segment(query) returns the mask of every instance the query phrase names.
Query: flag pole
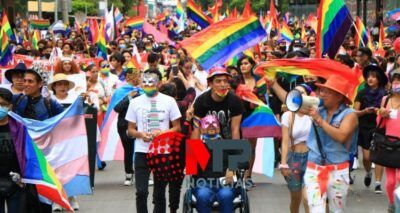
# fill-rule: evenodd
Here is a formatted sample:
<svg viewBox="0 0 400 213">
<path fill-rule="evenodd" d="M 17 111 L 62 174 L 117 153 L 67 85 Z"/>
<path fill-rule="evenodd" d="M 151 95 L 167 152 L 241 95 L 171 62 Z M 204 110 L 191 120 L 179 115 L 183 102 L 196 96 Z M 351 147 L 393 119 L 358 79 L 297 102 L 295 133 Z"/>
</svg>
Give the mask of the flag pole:
<svg viewBox="0 0 400 213">
<path fill-rule="evenodd" d="M 354 27 L 356 32 L 360 38 L 361 44 L 362 42 L 363 47 L 367 47 L 366 46 L 364 42 L 362 36 L 358 30 L 356 24 L 355 26 L 355 21 L 353 21 L 352 24 Z"/>
</svg>

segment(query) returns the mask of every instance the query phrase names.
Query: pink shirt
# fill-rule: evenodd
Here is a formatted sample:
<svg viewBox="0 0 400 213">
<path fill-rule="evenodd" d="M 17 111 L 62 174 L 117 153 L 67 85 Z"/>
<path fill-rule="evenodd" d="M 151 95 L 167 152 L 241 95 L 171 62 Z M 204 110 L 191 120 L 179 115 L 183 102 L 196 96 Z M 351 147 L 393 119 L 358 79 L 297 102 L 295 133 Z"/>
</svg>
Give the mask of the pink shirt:
<svg viewBox="0 0 400 213">
<path fill-rule="evenodd" d="M 384 127 L 386 127 L 386 135 L 394 136 L 400 138 L 400 110 L 398 109 L 391 109 L 390 106 L 390 99 L 389 102 L 386 108 L 390 110 L 390 114 L 389 118 L 384 119 L 381 126 Z M 379 124 L 381 117 L 379 114 L 377 117 L 377 123 Z M 384 101 L 388 97 L 384 97 Z"/>
</svg>

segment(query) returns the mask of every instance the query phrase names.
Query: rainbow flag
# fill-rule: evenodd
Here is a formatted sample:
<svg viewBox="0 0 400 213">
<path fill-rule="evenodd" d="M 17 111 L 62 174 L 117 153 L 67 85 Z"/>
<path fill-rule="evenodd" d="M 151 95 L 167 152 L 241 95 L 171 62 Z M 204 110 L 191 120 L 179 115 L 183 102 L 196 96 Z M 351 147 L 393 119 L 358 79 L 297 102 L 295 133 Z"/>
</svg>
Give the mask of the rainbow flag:
<svg viewBox="0 0 400 213">
<path fill-rule="evenodd" d="M 113 108 L 128 94 L 133 91 L 137 91 L 142 95 L 142 91 L 140 88 L 134 87 L 129 84 L 125 84 L 116 90 L 112 96 L 104 119 L 100 129 L 101 135 L 101 140 L 98 146 L 98 152 L 99 156 L 102 161 L 124 160 L 124 151 L 121 140 L 118 133 L 117 129 L 118 113 Z"/>
<path fill-rule="evenodd" d="M 342 44 L 344 40 L 347 33 L 352 25 L 353 21 L 349 11 L 344 1 L 342 0 L 321 0 L 320 5 L 318 17 L 317 42 L 316 41 L 317 53 L 317 57 L 321 57 L 327 54 L 330 58 L 334 58 L 338 50 Z"/>
<path fill-rule="evenodd" d="M 125 25 L 126 23 L 126 26 L 132 29 L 136 29 L 141 30 L 143 26 L 144 22 L 144 18 L 142 17 L 135 17 L 127 19 Z"/>
<path fill-rule="evenodd" d="M 357 48 L 359 48 L 361 46 L 367 46 L 368 44 L 368 36 L 367 31 L 364 25 L 359 17 L 357 15 L 355 24 L 357 36 L 355 36 L 355 43 Z"/>
<path fill-rule="evenodd" d="M 205 70 L 209 70 L 213 66 L 218 65 L 222 65 L 232 57 L 258 44 L 262 39 L 266 37 L 266 33 L 257 17 L 253 16 L 252 17 L 240 19 L 226 19 L 212 25 L 191 37 L 186 39 L 180 43 L 182 47 L 184 47 L 198 63 L 200 63 Z"/>
<path fill-rule="evenodd" d="M 47 120 L 41 121 L 23 118 L 12 112 L 8 114 L 26 127 L 28 133 L 39 149 L 43 152 L 46 159 L 50 165 L 54 170 L 56 176 L 64 188 L 67 197 L 79 195 L 92 194 L 89 178 L 88 150 L 87 141 L 87 135 L 85 123 L 85 119 L 83 109 L 83 99 L 77 98 L 75 102 L 60 114 Z M 43 168 L 49 168 L 48 166 L 44 167 L 43 161 L 40 160 L 41 171 L 47 171 Z"/>
<path fill-rule="evenodd" d="M 385 38 L 385 32 L 383 23 L 381 20 L 379 31 L 379 37 L 378 46 L 378 50 L 383 50 L 383 41 Z"/>
<path fill-rule="evenodd" d="M 14 146 L 17 154 L 22 176 L 22 182 L 36 185 L 36 188 L 39 195 L 49 200 L 58 204 L 69 211 L 73 211 L 69 203 L 67 195 L 63 187 L 49 163 L 44 156 L 42 152 L 30 136 L 26 127 L 21 123 L 10 117 L 9 122 L 12 137 L 14 142 Z"/>
<path fill-rule="evenodd" d="M 32 29 L 41 30 L 47 30 L 50 26 L 50 20 L 48 19 L 38 19 L 36 20 L 30 20 L 30 25 Z"/>
<path fill-rule="evenodd" d="M 243 138 L 247 139 L 252 138 L 275 137 L 281 137 L 281 129 L 280 125 L 275 116 L 272 110 L 267 106 L 258 106 L 251 115 L 242 121 L 241 126 L 242 134 Z"/>
<path fill-rule="evenodd" d="M 3 9 L 2 19 L 2 23 L 0 33 L 0 66 L 6 66 L 8 63 L 12 58 L 12 53 L 11 48 L 9 44 L 9 40 L 11 40 L 14 35 L 12 31 L 11 27 L 6 14 L 4 10 Z"/>
<path fill-rule="evenodd" d="M 40 40 L 40 34 L 39 30 L 34 30 L 33 36 L 32 39 L 32 44 L 34 49 L 37 50 L 38 50 L 38 43 Z"/>
<path fill-rule="evenodd" d="M 195 4 L 193 0 L 188 0 L 187 3 L 187 16 L 200 26 L 202 29 L 206 28 L 211 24 L 213 23 L 213 20 L 209 17 L 204 14 L 199 7 Z"/>
<path fill-rule="evenodd" d="M 287 24 L 286 22 L 282 22 L 281 25 L 280 34 L 282 39 L 283 38 L 286 42 L 287 40 L 287 43 L 291 43 L 294 38 L 293 34 L 290 28 Z"/>
<path fill-rule="evenodd" d="M 180 0 L 177 0 L 176 11 L 177 18 L 179 19 L 184 16 L 184 10 Z"/>
<path fill-rule="evenodd" d="M 343 78 L 348 80 L 351 85 L 350 92 L 350 98 L 354 100 L 356 93 L 356 89 L 359 85 L 363 83 L 362 72 L 354 72 L 351 68 L 336 61 L 335 60 L 319 58 L 299 58 L 297 59 L 278 59 L 268 62 L 261 62 L 254 70 L 255 75 L 261 78 L 266 77 L 271 79 L 275 77 L 278 73 L 284 73 L 301 76 L 306 75 L 311 75 L 321 77 L 326 79 L 332 75 L 337 75 Z"/>
<path fill-rule="evenodd" d="M 105 20 L 103 19 L 100 24 L 99 33 L 97 39 L 98 37 L 97 44 L 97 56 L 100 57 L 101 57 L 105 60 L 107 60 L 107 52 L 105 36 L 106 36 L 105 25 Z"/>
</svg>

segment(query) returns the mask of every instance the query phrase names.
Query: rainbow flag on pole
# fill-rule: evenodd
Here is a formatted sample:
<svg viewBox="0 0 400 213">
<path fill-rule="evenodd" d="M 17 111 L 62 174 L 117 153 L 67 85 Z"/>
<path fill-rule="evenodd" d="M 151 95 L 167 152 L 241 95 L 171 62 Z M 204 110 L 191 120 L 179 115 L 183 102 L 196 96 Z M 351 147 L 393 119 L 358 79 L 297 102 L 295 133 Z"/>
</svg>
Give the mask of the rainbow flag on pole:
<svg viewBox="0 0 400 213">
<path fill-rule="evenodd" d="M 49 19 L 37 19 L 35 20 L 30 20 L 30 25 L 32 29 L 41 30 L 46 30 L 50 27 L 50 23 Z"/>
<path fill-rule="evenodd" d="M 327 54 L 330 58 L 334 58 L 338 50 L 342 44 L 344 40 L 347 33 L 352 25 L 353 21 L 350 13 L 344 1 L 342 0 L 321 0 L 320 5 L 318 17 L 317 38 L 316 47 L 317 57 L 321 57 Z"/>
<path fill-rule="evenodd" d="M 268 106 L 258 106 L 251 115 L 242 121 L 241 126 L 242 134 L 243 138 L 252 138 L 273 137 L 281 137 L 281 128 L 279 122 L 277 121 L 273 112 Z"/>
<path fill-rule="evenodd" d="M 195 4 L 193 0 L 188 0 L 187 3 L 187 16 L 200 26 L 202 29 L 206 28 L 211 24 L 213 23 L 213 20 L 209 17 L 204 14 L 199 7 Z"/>
<path fill-rule="evenodd" d="M 180 0 L 177 0 L 176 11 L 177 16 L 178 20 L 182 17 L 184 16 L 184 10 Z"/>
<path fill-rule="evenodd" d="M 34 30 L 34 32 L 32 38 L 32 44 L 34 49 L 36 50 L 40 49 L 38 47 L 38 43 L 40 40 L 40 34 L 39 30 Z"/>
<path fill-rule="evenodd" d="M 11 48 L 9 44 L 9 40 L 13 40 L 12 39 L 14 36 L 9 22 L 7 16 L 5 12 L 5 10 L 3 10 L 2 17 L 2 23 L 0 33 L 0 66 L 6 66 L 8 63 L 12 58 L 12 53 Z"/>
<path fill-rule="evenodd" d="M 294 38 L 293 34 L 290 28 L 287 24 L 286 22 L 282 22 L 281 25 L 280 34 L 283 39 L 288 43 L 291 43 Z"/>
<path fill-rule="evenodd" d="M 357 36 L 356 34 L 355 39 L 355 43 L 357 48 L 361 47 L 359 46 L 364 46 L 364 47 L 368 45 L 368 36 L 367 31 L 364 25 L 359 17 L 357 15 L 355 24 Z"/>
<path fill-rule="evenodd" d="M 216 65 L 222 65 L 236 55 L 254 46 L 266 37 L 266 33 L 257 17 L 253 16 L 252 17 L 239 19 L 226 19 L 212 25 L 191 37 L 186 39 L 179 44 L 185 48 L 198 63 L 200 63 L 203 68 L 207 70 Z"/>
<path fill-rule="evenodd" d="M 105 60 L 107 60 L 107 52 L 105 36 L 106 36 L 105 25 L 105 20 L 103 19 L 100 24 L 99 33 L 98 32 L 97 49 L 97 55 L 98 57 L 102 57 Z"/>
<path fill-rule="evenodd" d="M 127 19 L 125 25 L 126 23 L 126 26 L 132 29 L 136 29 L 141 30 L 143 27 L 144 22 L 144 18 L 142 17 L 135 17 Z"/>
</svg>

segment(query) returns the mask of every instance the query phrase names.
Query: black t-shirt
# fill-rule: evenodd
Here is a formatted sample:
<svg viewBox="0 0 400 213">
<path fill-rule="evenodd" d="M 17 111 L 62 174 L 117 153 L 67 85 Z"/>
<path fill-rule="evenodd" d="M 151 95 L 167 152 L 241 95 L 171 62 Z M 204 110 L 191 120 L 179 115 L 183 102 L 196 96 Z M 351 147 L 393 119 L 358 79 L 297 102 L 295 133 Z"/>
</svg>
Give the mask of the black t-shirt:
<svg viewBox="0 0 400 213">
<path fill-rule="evenodd" d="M 0 126 L 0 177 L 4 178 L 8 178 L 10 177 L 9 173 L 11 172 L 15 172 L 20 173 L 20 172 L 17 155 L 15 149 L 13 141 L 10 134 L 10 129 L 8 124 Z"/>
<path fill-rule="evenodd" d="M 223 101 L 219 102 L 214 101 L 211 96 L 211 89 L 201 95 L 197 98 L 194 104 L 194 115 L 198 117 L 202 118 L 210 114 L 215 115 L 218 119 L 220 124 L 221 130 L 221 134 L 222 138 L 227 139 L 232 139 L 231 125 L 231 118 L 242 114 L 243 108 L 241 100 L 234 93 L 230 91 L 224 99 Z"/>
<path fill-rule="evenodd" d="M 372 99 L 377 99 L 375 104 L 370 101 L 367 100 L 367 88 L 363 89 L 364 90 L 359 91 L 356 97 L 355 102 L 359 102 L 360 104 L 360 110 L 362 110 L 369 107 L 373 107 L 380 108 L 380 103 L 381 103 L 383 96 L 378 94 L 374 95 L 375 97 Z M 376 122 L 377 115 L 373 113 L 371 114 L 366 114 L 362 116 L 359 117 L 359 125 L 360 127 L 369 128 L 373 128 L 377 125 Z M 382 97 L 378 97 L 378 96 L 382 96 Z"/>
</svg>

